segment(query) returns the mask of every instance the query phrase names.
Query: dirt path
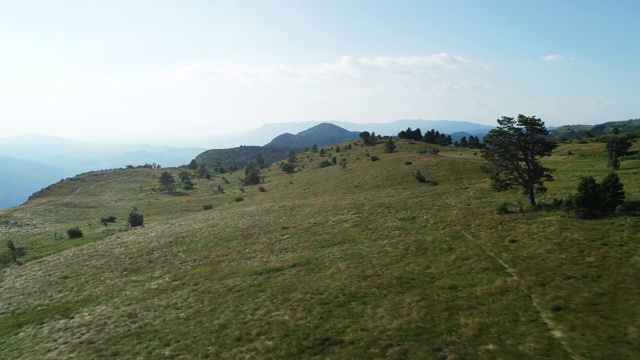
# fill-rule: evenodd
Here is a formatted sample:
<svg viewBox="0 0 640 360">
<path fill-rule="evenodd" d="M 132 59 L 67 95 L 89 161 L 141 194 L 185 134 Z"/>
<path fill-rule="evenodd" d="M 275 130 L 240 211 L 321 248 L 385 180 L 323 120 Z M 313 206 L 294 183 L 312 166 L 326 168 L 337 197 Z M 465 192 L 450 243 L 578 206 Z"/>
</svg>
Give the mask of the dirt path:
<svg viewBox="0 0 640 360">
<path fill-rule="evenodd" d="M 541 307 L 537 298 L 529 291 L 527 289 L 525 285 L 516 274 L 514 269 L 508 266 L 504 261 L 500 259 L 484 244 L 477 239 L 474 238 L 464 231 L 461 232 L 469 239 L 473 241 L 477 244 L 490 256 L 499 263 L 510 276 L 518 282 L 520 289 L 532 300 L 532 305 L 539 314 L 542 320 L 544 321 L 553 337 L 557 339 L 561 343 L 563 347 L 570 355 L 572 359 L 577 360 L 581 359 L 568 345 L 564 339 L 564 335 L 557 325 L 554 322 L 550 313 Z"/>
</svg>

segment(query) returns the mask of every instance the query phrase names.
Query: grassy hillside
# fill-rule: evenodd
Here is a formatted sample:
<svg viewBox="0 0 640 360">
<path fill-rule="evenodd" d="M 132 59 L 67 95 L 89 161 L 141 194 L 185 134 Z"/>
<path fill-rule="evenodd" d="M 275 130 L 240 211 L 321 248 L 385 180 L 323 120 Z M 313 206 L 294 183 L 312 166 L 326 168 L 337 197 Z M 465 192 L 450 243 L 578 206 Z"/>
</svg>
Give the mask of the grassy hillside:
<svg viewBox="0 0 640 360">
<path fill-rule="evenodd" d="M 635 213 L 597 220 L 570 219 L 561 211 L 516 211 L 526 200 L 519 192 L 493 193 L 480 169 L 482 158 L 471 149 L 440 148 L 439 156 L 419 154 L 433 145 L 400 141 L 397 153 L 383 154 L 383 145 L 343 151 L 319 158 L 317 154 L 301 153 L 296 174 L 286 174 L 274 166 L 263 172 L 266 183 L 242 188 L 236 174 L 196 181 L 196 190 L 171 195 L 155 192 L 162 169 L 134 169 L 89 174 L 55 185 L 48 193 L 20 207 L 0 212 L 0 236 L 27 250 L 22 266 L 10 265 L 4 243 L 0 254 L 6 261 L 0 276 L 0 354 L 11 359 L 56 358 L 239 358 L 542 359 L 634 359 L 640 357 L 640 223 Z M 573 192 L 581 175 L 593 175 L 600 181 L 607 171 L 604 143 L 563 144 L 544 163 L 557 170 L 542 203 Z M 623 160 L 619 175 L 634 209 L 640 199 L 640 159 Z M 145 227 L 129 229 L 125 218 L 134 205 L 145 217 Z M 86 235 L 79 240 L 57 239 L 70 227 L 78 226 Z M 334 156 L 347 165 L 318 168 L 317 163 Z M 411 174 L 418 170 L 437 185 L 418 183 Z M 495 209 L 505 201 L 515 213 L 498 215 Z M 113 214 L 117 223 L 103 226 L 99 219 Z M 202 205 L 212 205 L 213 210 L 203 211 Z"/>
</svg>

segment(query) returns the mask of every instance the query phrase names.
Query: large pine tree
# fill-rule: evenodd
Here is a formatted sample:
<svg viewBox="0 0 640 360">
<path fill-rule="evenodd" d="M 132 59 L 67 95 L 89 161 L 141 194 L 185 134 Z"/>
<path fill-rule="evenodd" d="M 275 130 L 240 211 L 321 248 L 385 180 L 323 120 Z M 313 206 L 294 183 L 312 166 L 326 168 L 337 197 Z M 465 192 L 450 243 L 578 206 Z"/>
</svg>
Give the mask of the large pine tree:
<svg viewBox="0 0 640 360">
<path fill-rule="evenodd" d="M 543 122 L 534 116 L 530 117 L 520 114 L 517 119 L 510 117 L 503 117 L 497 120 L 499 125 L 496 129 L 491 130 L 484 138 L 483 157 L 490 163 L 484 170 L 491 176 L 492 186 L 495 190 L 505 190 L 515 187 L 521 187 L 524 193 L 528 195 L 532 206 L 536 206 L 535 193 L 545 192 L 544 181 L 552 181 L 553 179 L 549 169 L 540 164 L 540 157 L 549 156 L 557 144 L 545 138 L 548 132 Z"/>
</svg>

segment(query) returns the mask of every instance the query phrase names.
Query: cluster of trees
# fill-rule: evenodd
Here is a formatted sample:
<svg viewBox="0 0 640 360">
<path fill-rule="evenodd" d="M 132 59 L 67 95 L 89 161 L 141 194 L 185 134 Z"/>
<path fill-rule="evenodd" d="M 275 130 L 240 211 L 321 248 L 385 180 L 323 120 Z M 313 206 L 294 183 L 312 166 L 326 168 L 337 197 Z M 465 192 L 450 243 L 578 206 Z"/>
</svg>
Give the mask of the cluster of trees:
<svg viewBox="0 0 640 360">
<path fill-rule="evenodd" d="M 468 140 L 466 136 L 464 136 L 458 141 L 454 142 L 453 146 L 458 147 L 468 148 L 475 149 L 480 149 L 484 147 L 480 140 L 477 136 L 470 135 Z"/>
<path fill-rule="evenodd" d="M 424 142 L 437 145 L 445 146 L 452 145 L 452 140 L 451 136 L 440 132 L 436 130 L 432 129 L 428 131 L 423 135 L 419 128 L 412 130 L 410 126 L 408 129 L 400 132 L 397 136 L 400 139 L 407 139 Z"/>
<path fill-rule="evenodd" d="M 602 183 L 598 183 L 592 176 L 583 177 L 577 188 L 577 193 L 567 198 L 564 203 L 565 210 L 582 218 L 593 218 L 615 212 L 618 207 L 624 202 L 625 196 L 624 187 L 616 173 L 611 172 L 603 179 Z"/>
<path fill-rule="evenodd" d="M 482 169 L 489 174 L 494 189 L 499 191 L 517 187 L 522 188 L 524 193 L 528 195 L 532 206 L 536 206 L 535 195 L 545 191 L 544 181 L 553 181 L 551 170 L 541 165 L 540 158 L 551 155 L 557 144 L 547 137 L 548 132 L 542 121 L 538 118 L 519 115 L 517 119 L 509 117 L 503 117 L 498 120 L 499 127 L 490 131 L 484 138 L 483 156 L 489 163 Z M 563 205 L 566 211 L 582 218 L 589 218 L 601 216 L 616 211 L 625 199 L 624 187 L 616 173 L 610 172 L 600 184 L 591 176 L 583 177 L 577 188 L 577 193 L 566 198 Z M 631 139 L 614 136 L 606 140 L 609 157 L 609 165 L 615 169 L 619 168 L 619 156 L 626 153 L 631 146 Z"/>
<path fill-rule="evenodd" d="M 368 131 L 364 131 L 359 134 L 360 138 L 363 142 L 365 146 L 371 146 L 376 145 L 378 139 L 375 133 L 376 132 L 373 132 L 369 133 Z"/>
</svg>

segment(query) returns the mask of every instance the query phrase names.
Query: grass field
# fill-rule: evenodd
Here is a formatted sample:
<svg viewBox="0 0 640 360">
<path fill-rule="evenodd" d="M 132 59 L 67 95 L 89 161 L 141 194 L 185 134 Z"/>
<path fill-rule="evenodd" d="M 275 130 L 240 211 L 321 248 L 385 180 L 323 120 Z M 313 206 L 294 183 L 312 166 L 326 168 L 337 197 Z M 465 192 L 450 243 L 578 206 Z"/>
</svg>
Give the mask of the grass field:
<svg viewBox="0 0 640 360">
<path fill-rule="evenodd" d="M 597 220 L 581 220 L 549 208 L 548 203 L 574 192 L 581 176 L 591 175 L 600 181 L 607 172 L 604 143 L 562 144 L 544 164 L 556 170 L 547 194 L 540 196 L 541 210 L 530 209 L 520 191 L 491 193 L 487 177 L 479 171 L 484 161 L 474 149 L 440 148 L 439 156 L 420 154 L 429 144 L 400 141 L 396 153 L 384 154 L 383 145 L 342 151 L 323 158 L 306 152 L 298 157 L 299 171 L 287 175 L 275 165 L 265 171 L 264 193 L 255 186 L 241 186 L 237 174 L 194 180 L 197 189 L 172 195 L 155 192 L 162 169 L 130 169 L 88 174 L 57 184 L 46 194 L 19 207 L 0 212 L 3 267 L 0 276 L 0 357 L 10 359 L 197 358 L 468 359 L 640 359 L 640 223 L 636 209 L 640 198 L 640 160 L 626 159 L 618 172 L 632 209 L 624 214 Z M 27 250 L 20 267 L 10 263 L 6 239 Z M 144 228 L 129 228 L 125 219 L 134 205 L 145 217 Z M 317 167 L 318 162 L 335 156 L 347 166 Z M 77 226 L 85 233 L 82 239 L 69 240 L 65 230 Z M 438 185 L 419 183 L 411 174 L 418 171 Z M 498 215 L 495 208 L 506 202 L 513 213 Z M 103 225 L 99 219 L 112 215 L 118 217 L 115 224 Z"/>
</svg>

